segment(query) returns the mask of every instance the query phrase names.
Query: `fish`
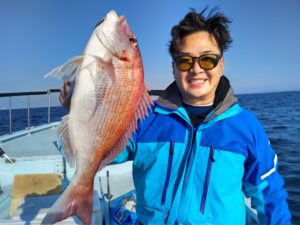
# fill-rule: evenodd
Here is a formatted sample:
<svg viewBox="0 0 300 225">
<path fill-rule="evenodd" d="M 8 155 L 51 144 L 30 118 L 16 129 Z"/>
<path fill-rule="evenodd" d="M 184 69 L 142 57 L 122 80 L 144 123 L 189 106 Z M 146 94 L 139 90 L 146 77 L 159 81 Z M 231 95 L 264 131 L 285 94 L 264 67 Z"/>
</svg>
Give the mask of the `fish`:
<svg viewBox="0 0 300 225">
<path fill-rule="evenodd" d="M 138 123 L 146 117 L 150 111 L 153 103 L 144 80 L 144 74 L 142 58 L 137 39 L 124 16 L 118 16 L 115 10 L 110 10 L 102 21 L 95 27 L 85 47 L 82 55 L 73 57 L 66 62 L 50 71 L 45 77 L 52 76 L 67 80 L 75 79 L 75 84 L 72 96 L 70 111 L 68 115 L 62 118 L 58 130 L 58 136 L 64 151 L 64 155 L 70 166 L 75 167 L 75 172 L 71 182 L 59 198 L 48 211 L 41 224 L 52 224 L 63 220 L 70 216 L 75 215 L 86 225 L 91 223 L 93 200 L 93 186 L 95 174 L 111 162 L 126 146 L 133 132 L 137 129 Z"/>
</svg>

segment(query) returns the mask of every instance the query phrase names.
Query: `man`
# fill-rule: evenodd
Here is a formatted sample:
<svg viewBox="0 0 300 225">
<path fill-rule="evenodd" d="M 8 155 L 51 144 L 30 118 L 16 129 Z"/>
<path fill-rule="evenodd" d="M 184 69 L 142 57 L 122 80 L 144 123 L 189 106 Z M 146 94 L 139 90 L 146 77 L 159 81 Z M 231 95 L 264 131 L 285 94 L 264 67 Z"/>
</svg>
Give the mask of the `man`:
<svg viewBox="0 0 300 225">
<path fill-rule="evenodd" d="M 240 107 L 235 98 L 228 79 L 223 75 L 224 63 L 223 52 L 228 49 L 231 39 L 228 27 L 230 20 L 221 13 L 213 11 L 206 17 L 204 9 L 201 13 L 192 11 L 186 15 L 180 23 L 172 28 L 172 39 L 170 43 L 169 50 L 173 60 L 173 73 L 175 80 L 165 91 L 156 102 L 148 117 L 140 123 L 138 129 L 134 133 L 127 147 L 113 162 L 118 163 L 133 159 L 133 175 L 137 196 L 137 212 L 139 224 L 245 224 L 246 218 L 244 195 L 252 198 L 252 206 L 257 209 L 259 219 L 261 224 L 290 224 L 290 215 L 286 201 L 287 194 L 283 187 L 283 180 L 277 170 L 277 158 L 260 123 L 252 113 Z M 68 105 L 63 96 L 68 93 L 68 89 L 62 89 L 61 101 Z"/>
</svg>

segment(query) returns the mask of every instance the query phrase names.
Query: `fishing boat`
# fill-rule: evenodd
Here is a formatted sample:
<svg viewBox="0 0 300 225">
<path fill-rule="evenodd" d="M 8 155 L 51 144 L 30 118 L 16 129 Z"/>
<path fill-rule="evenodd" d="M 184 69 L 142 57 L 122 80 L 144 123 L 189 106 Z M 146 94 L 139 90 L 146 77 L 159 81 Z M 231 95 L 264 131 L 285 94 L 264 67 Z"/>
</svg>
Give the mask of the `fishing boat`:
<svg viewBox="0 0 300 225">
<path fill-rule="evenodd" d="M 47 211 L 60 195 L 69 183 L 75 170 L 66 163 L 57 141 L 57 132 L 59 121 L 51 122 L 51 93 L 59 92 L 58 88 L 45 91 L 35 92 L 0 93 L 0 97 L 9 98 L 9 131 L 0 137 L 0 225 L 20 224 L 40 224 Z M 132 162 L 128 162 L 121 164 L 108 166 L 96 174 L 94 181 L 92 224 L 109 224 L 113 225 L 117 224 L 125 225 L 134 224 L 136 219 L 135 208 L 135 194 L 131 170 L 132 166 Z M 48 95 L 48 123 L 36 126 L 31 126 L 30 119 L 30 102 L 29 98 L 33 95 Z M 20 131 L 12 132 L 12 113 L 11 98 L 16 96 L 27 96 L 27 110 L 28 126 Z M 246 224 L 258 224 L 257 214 L 250 206 L 250 200 L 245 198 L 247 209 L 247 219 Z M 74 216 L 56 224 L 81 224 L 80 220 Z M 156 96 L 162 92 L 154 90 L 149 93 Z"/>
</svg>

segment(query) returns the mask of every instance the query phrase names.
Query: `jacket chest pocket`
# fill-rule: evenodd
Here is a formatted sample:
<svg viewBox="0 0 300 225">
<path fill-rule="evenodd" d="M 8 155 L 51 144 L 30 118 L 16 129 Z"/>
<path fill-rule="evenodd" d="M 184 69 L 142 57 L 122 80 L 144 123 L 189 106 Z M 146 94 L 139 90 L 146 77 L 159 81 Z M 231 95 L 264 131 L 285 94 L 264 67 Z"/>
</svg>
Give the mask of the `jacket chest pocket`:
<svg viewBox="0 0 300 225">
<path fill-rule="evenodd" d="M 139 202 L 143 204 L 148 207 L 163 209 L 167 209 L 170 207 L 173 190 L 177 172 L 179 167 L 174 163 L 179 161 L 182 153 L 178 150 L 181 150 L 179 146 L 183 143 L 177 143 L 173 141 L 168 142 L 164 142 L 153 144 L 147 143 L 140 143 L 133 164 L 133 172 L 135 184 L 139 199 Z"/>
<path fill-rule="evenodd" d="M 222 199 L 222 196 L 239 196 L 242 190 L 242 182 L 244 171 L 244 164 L 245 158 L 243 155 L 210 147 L 209 152 L 207 159 L 207 163 L 204 174 L 203 172 L 202 175 L 204 178 L 200 179 L 203 180 L 202 192 L 202 196 L 200 196 L 200 213 L 204 214 L 207 201 L 211 201 L 211 198 L 218 198 Z M 210 193 L 214 193 L 211 197 Z"/>
</svg>

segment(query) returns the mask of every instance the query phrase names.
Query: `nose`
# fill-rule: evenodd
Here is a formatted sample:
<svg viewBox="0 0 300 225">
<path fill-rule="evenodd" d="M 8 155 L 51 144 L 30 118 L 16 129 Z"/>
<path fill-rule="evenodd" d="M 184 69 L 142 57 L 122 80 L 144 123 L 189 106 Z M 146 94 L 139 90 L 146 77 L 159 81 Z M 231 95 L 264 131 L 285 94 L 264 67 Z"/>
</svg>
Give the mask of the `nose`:
<svg viewBox="0 0 300 225">
<path fill-rule="evenodd" d="M 196 74 L 200 73 L 204 71 L 200 66 L 198 62 L 198 59 L 194 59 L 193 64 L 193 65 L 190 71 L 195 74 Z"/>
</svg>

